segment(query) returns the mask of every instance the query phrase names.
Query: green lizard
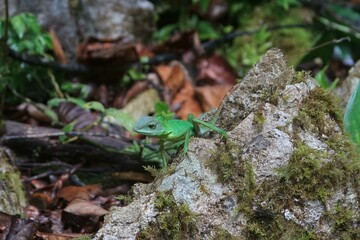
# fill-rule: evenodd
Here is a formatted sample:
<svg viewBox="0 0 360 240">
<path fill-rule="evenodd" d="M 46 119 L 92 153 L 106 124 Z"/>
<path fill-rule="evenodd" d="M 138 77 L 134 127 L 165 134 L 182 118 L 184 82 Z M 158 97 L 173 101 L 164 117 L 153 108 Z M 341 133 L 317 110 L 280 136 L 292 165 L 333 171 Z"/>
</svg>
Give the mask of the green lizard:
<svg viewBox="0 0 360 240">
<path fill-rule="evenodd" d="M 227 132 L 217 127 L 210 123 L 205 122 L 195 118 L 193 114 L 189 114 L 187 120 L 183 120 L 173 119 L 168 120 L 160 116 L 151 117 L 149 116 L 144 116 L 140 117 L 138 121 L 134 124 L 133 130 L 138 133 L 147 136 L 155 137 L 160 139 L 160 150 L 162 157 L 162 164 L 163 168 L 166 168 L 166 161 L 165 142 L 180 143 L 184 142 L 184 153 L 186 154 L 188 150 L 188 146 L 189 142 L 191 136 L 199 136 L 200 132 L 200 125 L 202 125 L 217 132 L 221 134 L 227 139 Z"/>
</svg>

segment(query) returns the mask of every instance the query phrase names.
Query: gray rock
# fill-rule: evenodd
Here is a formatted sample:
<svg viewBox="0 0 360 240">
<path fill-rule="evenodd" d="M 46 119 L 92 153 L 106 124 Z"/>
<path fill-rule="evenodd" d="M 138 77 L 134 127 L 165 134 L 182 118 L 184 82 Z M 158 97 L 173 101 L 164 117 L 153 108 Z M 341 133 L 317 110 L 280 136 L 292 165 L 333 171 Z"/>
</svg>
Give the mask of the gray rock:
<svg viewBox="0 0 360 240">
<path fill-rule="evenodd" d="M 223 101 L 215 115 L 219 114 L 217 125 L 228 131 L 228 140 L 216 136 L 212 139 L 192 138 L 187 156 L 177 158 L 173 164 L 174 169 L 165 176 L 148 185 L 136 184 L 134 191 L 134 200 L 128 207 L 114 208 L 97 234 L 94 239 L 193 239 L 295 239 L 299 237 L 325 239 L 359 239 L 359 171 L 356 154 L 352 152 L 350 143 L 341 130 L 341 118 L 332 95 L 318 88 L 314 80 L 305 73 L 297 73 L 287 66 L 282 53 L 276 49 L 272 49 L 262 58 L 246 76 L 227 96 Z"/>
<path fill-rule="evenodd" d="M 11 16 L 23 12 L 29 12 L 37 16 L 38 20 L 45 31 L 53 28 L 57 35 L 67 56 L 70 60 L 74 60 L 78 43 L 90 38 L 103 39 L 120 39 L 127 43 L 140 42 L 147 42 L 155 28 L 154 16 L 155 12 L 153 4 L 146 0 L 109 0 L 105 1 L 97 0 L 70 1 L 58 0 L 19 0 L 17 1 L 9 1 L 9 12 Z M 4 4 L 1 0 L 0 5 L 1 14 L 4 14 Z"/>
</svg>

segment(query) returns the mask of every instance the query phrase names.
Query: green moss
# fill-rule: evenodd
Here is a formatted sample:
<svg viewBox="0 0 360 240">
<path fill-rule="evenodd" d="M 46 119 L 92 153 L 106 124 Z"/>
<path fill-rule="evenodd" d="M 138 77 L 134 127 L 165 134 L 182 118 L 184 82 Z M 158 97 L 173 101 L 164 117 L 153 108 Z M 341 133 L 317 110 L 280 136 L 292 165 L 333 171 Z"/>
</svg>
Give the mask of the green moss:
<svg viewBox="0 0 360 240">
<path fill-rule="evenodd" d="M 306 71 L 298 71 L 294 76 L 291 82 L 291 84 L 295 84 L 299 83 L 304 82 L 304 81 L 306 78 L 308 74 Z"/>
<path fill-rule="evenodd" d="M 171 192 L 160 192 L 157 194 L 157 198 L 155 202 L 155 208 L 160 214 L 156 217 L 156 221 L 152 223 L 146 228 L 141 230 L 135 239 L 192 239 L 192 236 L 195 236 L 197 231 L 195 222 L 196 218 L 194 214 L 190 211 L 189 207 L 185 204 L 177 204 L 173 197 Z"/>
<path fill-rule="evenodd" d="M 327 216 L 334 221 L 333 230 L 334 234 L 337 238 L 338 239 L 360 239 L 360 229 L 356 228 L 354 230 L 353 225 L 357 224 L 355 219 L 357 219 L 356 213 L 352 210 L 345 206 L 338 205 L 334 208 L 336 209 L 331 209 L 327 212 Z"/>
<path fill-rule="evenodd" d="M 266 182 L 260 183 L 255 182 L 254 172 L 251 161 L 241 157 L 241 150 L 233 144 L 228 142 L 218 147 L 217 151 L 213 153 L 208 166 L 217 172 L 219 181 L 229 184 L 236 193 L 238 205 L 236 210 L 244 214 L 247 222 L 245 230 L 247 239 L 297 239 L 306 240 L 322 238 L 309 229 L 305 229 L 294 222 L 286 220 L 283 215 L 283 209 L 302 208 L 301 204 L 310 200 L 319 201 L 323 203 L 338 190 L 351 184 L 355 187 L 355 191 L 360 192 L 359 182 L 360 168 L 359 157 L 347 136 L 333 129 L 342 126 L 342 115 L 336 98 L 329 92 L 316 87 L 302 102 L 298 116 L 294 118 L 291 126 L 294 131 L 291 133 L 294 150 L 287 164 L 278 169 L 278 175 L 268 178 Z M 359 217 L 359 213 L 355 213 L 348 209 L 342 208 L 331 214 L 329 209 L 324 210 L 335 224 L 332 233 L 340 239 L 359 239 L 360 230 L 355 229 L 354 220 Z M 322 151 L 313 149 L 302 142 L 298 134 L 303 131 L 311 131 L 333 151 Z M 294 80 L 301 82 L 305 77 L 305 73 L 298 73 Z M 253 120 L 257 123 L 263 122 L 260 115 Z"/>
<path fill-rule="evenodd" d="M 332 135 L 334 131 L 331 127 L 325 127 L 330 125 L 329 120 L 324 116 L 329 116 L 333 120 L 342 128 L 343 124 L 342 117 L 342 113 L 339 107 L 339 100 L 330 92 L 318 87 L 312 90 L 311 90 L 307 98 L 302 101 L 300 111 L 297 117 L 293 120 L 295 127 L 299 127 L 320 134 L 318 135 L 324 134 L 328 136 Z"/>
<path fill-rule="evenodd" d="M 236 158 L 239 154 L 240 153 L 240 149 L 229 141 L 226 141 L 225 144 L 221 144 L 218 149 L 214 151 L 206 165 L 217 172 L 218 180 L 221 182 L 225 183 L 233 180 L 238 170 L 234 164 L 235 164 Z"/>
<path fill-rule="evenodd" d="M 263 125 L 266 121 L 266 119 L 263 114 L 261 110 L 259 109 L 255 114 L 253 121 L 256 125 L 258 130 L 259 130 L 260 132 L 263 127 Z"/>
<path fill-rule="evenodd" d="M 234 236 L 227 231 L 227 230 L 220 227 L 216 227 L 218 228 L 215 228 L 215 235 L 213 239 L 214 240 L 240 240 L 241 238 Z"/>
<path fill-rule="evenodd" d="M 288 164 L 283 167 L 278 169 L 278 172 L 281 177 L 281 180 L 283 191 L 293 196 L 301 196 L 305 199 L 319 199 L 324 200 L 325 197 L 329 195 L 332 189 L 339 184 L 340 177 L 343 173 L 338 169 L 334 169 L 334 161 L 330 160 L 325 160 L 330 157 L 325 152 L 315 150 L 304 144 L 301 144 L 295 148 Z"/>
<path fill-rule="evenodd" d="M 24 214 L 23 209 L 27 204 L 27 199 L 23 188 L 23 184 L 21 180 L 20 173 L 13 168 L 8 157 L 5 153 L 4 149 L 0 149 L 0 161 L 1 165 L 0 174 L 0 183 L 1 181 L 0 190 L 0 195 L 4 195 L 5 197 L 0 198 L 0 203 L 2 210 L 10 214 L 20 214 L 22 217 Z"/>
<path fill-rule="evenodd" d="M 129 195 L 119 195 L 115 198 L 118 200 L 122 201 L 125 206 L 131 204 L 129 203 L 133 202 L 133 197 Z"/>
</svg>

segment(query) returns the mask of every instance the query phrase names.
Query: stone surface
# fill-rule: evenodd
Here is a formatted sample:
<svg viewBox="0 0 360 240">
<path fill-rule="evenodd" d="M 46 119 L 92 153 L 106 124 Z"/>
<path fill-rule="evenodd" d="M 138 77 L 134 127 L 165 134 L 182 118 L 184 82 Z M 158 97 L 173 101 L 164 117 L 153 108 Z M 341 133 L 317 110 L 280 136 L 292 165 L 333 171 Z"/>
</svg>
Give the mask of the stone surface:
<svg viewBox="0 0 360 240">
<path fill-rule="evenodd" d="M 14 215 L 18 214 L 22 216 L 24 215 L 24 209 L 27 204 L 27 202 L 23 188 L 19 172 L 15 169 L 11 163 L 10 158 L 14 157 L 12 151 L 2 146 L 0 148 L 0 212 L 6 213 L 10 215 Z"/>
<path fill-rule="evenodd" d="M 305 239 L 355 239 L 359 237 L 359 169 L 356 165 L 357 155 L 351 151 L 351 146 L 341 130 L 341 117 L 334 108 L 334 97 L 319 89 L 314 80 L 305 73 L 296 73 L 293 69 L 288 67 L 281 52 L 277 49 L 272 49 L 261 59 L 239 84 L 228 93 L 215 115 L 219 113 L 218 126 L 228 131 L 228 140 L 216 136 L 211 139 L 195 138 L 190 141 L 188 156 L 175 158 L 172 171 L 150 184 L 136 184 L 133 192 L 133 202 L 126 207 L 114 208 L 94 239 L 135 239 L 140 236 L 146 239 L 277 239 L 295 239 L 301 236 Z M 192 217 L 187 215 L 168 221 L 168 214 L 185 205 L 193 213 Z M 159 193 L 166 193 L 175 203 L 171 210 L 159 207 Z M 191 224 L 182 221 L 192 219 Z"/>
<path fill-rule="evenodd" d="M 149 38 L 155 29 L 154 16 L 155 9 L 152 3 L 146 0 L 109 0 L 105 1 L 97 0 L 71 1 L 57 0 L 20 0 L 16 1 L 9 1 L 9 12 L 11 16 L 23 12 L 29 12 L 37 16 L 38 20 L 45 31 L 53 28 L 57 35 L 67 56 L 70 60 L 74 60 L 78 43 L 91 38 L 95 38 L 101 40 L 120 39 L 126 42 L 146 42 Z M 4 4 L 2 0 L 0 4 L 1 16 L 4 12 Z"/>
</svg>

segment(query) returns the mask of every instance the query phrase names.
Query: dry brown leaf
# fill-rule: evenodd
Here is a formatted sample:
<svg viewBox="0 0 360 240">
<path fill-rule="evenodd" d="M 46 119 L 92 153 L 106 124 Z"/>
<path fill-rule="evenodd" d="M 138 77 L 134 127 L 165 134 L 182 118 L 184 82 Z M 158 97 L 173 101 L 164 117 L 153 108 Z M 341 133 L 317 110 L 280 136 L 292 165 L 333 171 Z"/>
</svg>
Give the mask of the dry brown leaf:
<svg viewBox="0 0 360 240">
<path fill-rule="evenodd" d="M 65 211 L 72 214 L 79 216 L 102 216 L 108 213 L 109 212 L 92 202 L 84 199 L 78 198 L 74 198 L 68 205 L 64 210 Z"/>
<path fill-rule="evenodd" d="M 68 63 L 67 62 L 67 59 L 61 44 L 54 29 L 52 28 L 50 28 L 49 33 L 52 43 L 54 53 L 58 61 L 64 64 Z"/>
<path fill-rule="evenodd" d="M 188 114 L 192 113 L 195 117 L 198 117 L 203 111 L 198 101 L 197 101 L 193 98 L 188 98 L 190 99 L 186 99 L 182 104 L 181 107 L 176 113 L 180 118 L 184 120 L 187 119 Z"/>
<path fill-rule="evenodd" d="M 196 95 L 202 107 L 205 112 L 217 107 L 218 107 L 223 98 L 232 86 L 228 84 L 224 84 L 220 85 L 212 85 L 197 87 L 195 87 Z"/>
<path fill-rule="evenodd" d="M 41 109 L 45 109 L 46 106 L 42 104 L 37 104 L 37 106 L 31 103 L 21 103 L 17 108 L 17 110 L 23 112 L 23 114 L 28 115 L 28 117 L 33 118 L 40 122 L 45 123 L 51 123 L 51 119 L 46 115 L 44 113 Z"/>
<path fill-rule="evenodd" d="M 36 192 L 32 194 L 31 195 L 31 201 L 33 205 L 37 205 L 35 206 L 42 210 L 43 209 L 47 208 L 48 206 L 52 204 L 53 200 L 53 199 L 50 192 Z"/>
<path fill-rule="evenodd" d="M 93 132 L 104 132 L 104 130 L 98 125 L 97 124 L 98 119 L 99 121 L 99 116 L 98 116 L 87 110 L 82 108 L 79 106 L 69 102 L 64 102 L 59 104 L 59 106 L 57 110 L 59 121 L 65 124 L 69 124 L 70 123 L 75 122 L 74 131 L 80 131 L 86 129 L 86 130 L 90 130 Z"/>
<path fill-rule="evenodd" d="M 192 85 L 189 81 L 185 81 L 184 83 L 184 87 L 177 93 L 172 102 L 171 106 L 181 105 L 180 106 L 179 110 L 176 111 L 177 115 L 182 119 L 187 119 L 187 115 L 191 113 L 197 116 L 201 114 L 203 112 L 199 103 L 196 101 L 194 97 L 195 93 L 194 87 Z"/>
<path fill-rule="evenodd" d="M 108 105 L 109 94 L 109 90 L 106 84 L 101 84 L 98 86 L 92 91 L 91 96 L 93 99 L 101 103 L 106 106 Z"/>
<path fill-rule="evenodd" d="M 32 179 L 34 180 L 31 180 L 31 183 L 35 189 L 41 189 L 49 186 L 49 184 L 41 180 L 36 179 Z"/>
<path fill-rule="evenodd" d="M 126 181 L 142 182 L 147 183 L 151 182 L 155 179 L 148 173 L 144 173 L 129 171 L 127 172 L 118 172 L 114 174 L 114 177 L 121 180 Z"/>
<path fill-rule="evenodd" d="M 199 70 L 198 79 L 197 83 L 204 82 L 208 82 L 212 84 L 216 83 L 219 84 L 227 84 L 234 85 L 236 82 L 236 75 L 234 70 L 224 57 L 217 55 L 212 55 L 212 56 L 200 59 L 197 65 Z"/>
<path fill-rule="evenodd" d="M 110 59 L 110 61 L 119 60 L 124 64 L 134 62 L 139 60 L 139 56 L 136 49 L 136 45 L 127 43 L 121 39 L 114 40 L 108 39 L 110 40 L 101 40 L 93 38 L 80 44 L 77 50 L 77 55 L 78 59 L 82 62 L 93 63 L 108 63 Z"/>
<path fill-rule="evenodd" d="M 186 100 L 194 97 L 195 93 L 195 90 L 193 86 L 189 81 L 185 81 L 184 84 L 184 85 L 180 90 L 174 97 L 171 103 L 171 105 L 180 104 L 184 102 Z"/>
<path fill-rule="evenodd" d="M 113 107 L 117 108 L 121 108 L 125 105 L 132 99 L 142 92 L 148 89 L 148 83 L 145 81 L 136 81 L 126 92 L 122 92 L 122 93 L 115 97 L 115 99 L 113 103 Z"/>
<path fill-rule="evenodd" d="M 74 233 L 49 233 L 37 231 L 36 236 L 42 239 L 47 240 L 68 240 L 80 237 L 84 237 L 89 235 L 84 234 Z"/>
<path fill-rule="evenodd" d="M 135 46 L 137 52 L 139 56 L 143 57 L 147 57 L 150 58 L 154 57 L 154 53 L 148 48 L 144 45 L 140 43 L 137 43 Z"/>
<path fill-rule="evenodd" d="M 65 200 L 69 202 L 76 198 L 80 198 L 88 200 L 88 199 L 92 198 L 102 192 L 102 189 L 100 184 L 95 184 L 95 185 L 75 186 L 68 186 L 63 188 L 57 193 L 57 197 L 59 198 L 63 198 Z"/>
<path fill-rule="evenodd" d="M 159 66 L 155 69 L 159 76 L 162 81 L 164 88 L 169 89 L 172 95 L 176 94 L 178 91 L 183 85 L 185 81 L 185 73 L 183 68 L 179 63 L 175 62 L 170 65 L 171 66 L 165 65 L 161 65 Z"/>
</svg>

